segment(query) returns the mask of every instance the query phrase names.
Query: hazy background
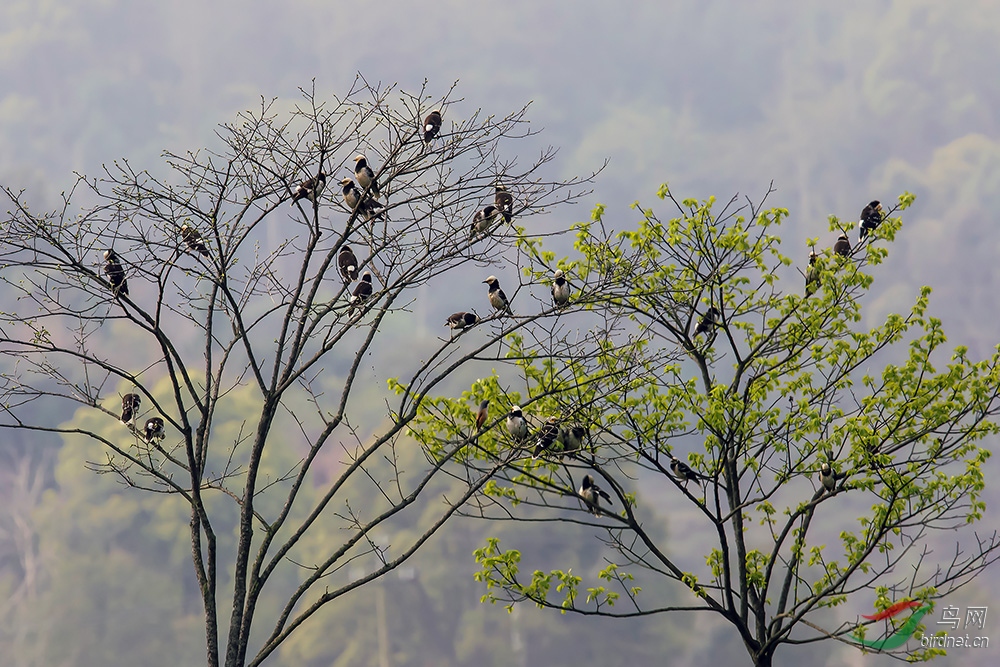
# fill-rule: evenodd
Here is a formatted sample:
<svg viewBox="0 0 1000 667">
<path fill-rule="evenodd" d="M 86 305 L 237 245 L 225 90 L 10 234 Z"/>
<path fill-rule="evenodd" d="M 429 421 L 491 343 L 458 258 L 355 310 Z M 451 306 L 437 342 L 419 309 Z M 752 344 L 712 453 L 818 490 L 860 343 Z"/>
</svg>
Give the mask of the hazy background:
<svg viewBox="0 0 1000 667">
<path fill-rule="evenodd" d="M 345 91 L 357 74 L 415 92 L 427 78 L 432 94 L 459 80 L 457 112 L 466 116 L 477 108 L 502 114 L 531 101 L 532 125 L 544 130 L 528 153 L 548 144 L 561 148 L 550 175 L 562 178 L 590 171 L 611 158 L 586 205 L 553 211 L 560 225 L 586 218 L 597 201 L 609 206 L 604 220 L 629 225 L 637 218 L 627 205 L 637 199 L 651 206 L 657 186 L 666 181 L 679 196 L 761 196 L 772 180 L 777 190 L 770 201 L 792 212 L 783 234 L 786 254 L 805 256 L 808 236 L 828 244 L 827 215 L 856 220 L 864 203 L 875 198 L 891 204 L 904 189 L 917 195 L 889 261 L 879 273 L 866 314 L 869 324 L 910 306 L 921 284 L 934 285 L 931 312 L 944 320 L 951 344 L 966 343 L 977 357 L 988 354 L 999 340 L 996 304 L 997 209 L 1000 202 L 1000 3 L 881 0 L 823 2 L 679 0 L 618 5 L 598 1 L 477 3 L 440 0 L 436 3 L 287 1 L 6 0 L 0 7 L 0 183 L 29 189 L 31 200 L 52 207 L 77 172 L 98 174 L 102 164 L 124 157 L 140 168 L 160 169 L 160 152 L 214 146 L 214 127 L 268 97 L 291 100 L 315 78 L 318 92 Z M 160 501 L 130 492 L 83 469 L 88 452 L 22 440 L 5 433 L 0 448 L 0 551 L 0 603 L 14 580 L 33 577 L 32 597 L 7 601 L 0 613 L 19 622 L 0 632 L 0 662 L 6 665 L 175 665 L 201 660 L 203 637 L 185 544 Z M 433 542 L 404 575 L 386 582 L 395 664 L 513 665 L 511 646 L 524 641 L 530 664 L 569 664 L 585 659 L 600 664 L 660 665 L 747 664 L 742 647 L 730 633 L 698 620 L 667 617 L 639 622 L 596 621 L 525 609 L 512 618 L 503 609 L 479 606 L 470 552 L 501 527 L 458 523 Z M 269 665 L 374 665 L 374 592 L 364 589 L 304 630 Z M 776 665 L 880 665 L 891 662 L 835 646 L 779 651 Z M 523 532 L 554 560 L 580 558 L 582 567 L 598 566 L 579 551 L 591 536 L 563 530 Z M 954 651 L 938 664 L 993 665 L 1000 656 L 999 604 L 981 634 L 993 635 L 998 648 Z M 990 605 L 1000 587 L 1000 568 L 948 600 L 957 606 Z M 444 304 L 420 313 L 435 336 L 450 307 Z M 997 529 L 998 487 L 992 488 L 983 530 Z M 684 519 L 663 507 L 665 533 Z M 432 657 L 421 641 L 450 650 Z"/>
</svg>

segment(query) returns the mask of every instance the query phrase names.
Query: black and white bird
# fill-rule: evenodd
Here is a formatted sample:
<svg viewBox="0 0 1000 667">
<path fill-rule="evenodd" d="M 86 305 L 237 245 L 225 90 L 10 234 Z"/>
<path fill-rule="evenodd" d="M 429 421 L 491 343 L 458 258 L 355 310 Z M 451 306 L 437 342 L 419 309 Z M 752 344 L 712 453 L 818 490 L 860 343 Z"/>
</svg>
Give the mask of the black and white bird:
<svg viewBox="0 0 1000 667">
<path fill-rule="evenodd" d="M 163 419 L 159 417 L 152 417 L 145 422 L 144 432 L 145 440 L 149 443 L 151 443 L 155 440 L 162 440 L 165 436 Z"/>
<path fill-rule="evenodd" d="M 505 222 L 510 223 L 512 219 L 513 211 L 513 197 L 502 184 L 498 183 L 496 186 L 494 205 L 503 217 Z"/>
<path fill-rule="evenodd" d="M 687 464 L 671 455 L 670 469 L 674 477 L 682 481 L 686 487 L 687 481 L 697 481 L 703 479 L 703 477 L 691 469 Z"/>
<path fill-rule="evenodd" d="M 487 233 L 493 226 L 496 221 L 499 214 L 498 210 L 494 205 L 490 204 L 475 213 L 470 228 L 470 239 L 474 239 L 478 236 Z"/>
<path fill-rule="evenodd" d="M 563 451 L 568 454 L 579 452 L 583 450 L 587 436 L 587 431 L 582 425 L 575 425 L 561 430 L 560 438 L 564 446 Z"/>
<path fill-rule="evenodd" d="M 113 294 L 116 296 L 127 296 L 129 293 L 124 270 L 115 251 L 110 248 L 104 251 L 104 256 L 105 262 L 103 270 L 109 281 L 112 287 Z"/>
<path fill-rule="evenodd" d="M 345 281 L 349 283 L 358 279 L 358 267 L 359 263 L 355 255 L 350 247 L 346 245 L 340 249 L 338 256 L 338 264 L 340 272 Z"/>
<path fill-rule="evenodd" d="M 884 219 L 881 204 L 878 200 L 873 200 L 863 208 L 860 219 L 859 242 L 864 241 L 868 234 L 876 229 Z"/>
<path fill-rule="evenodd" d="M 353 159 L 356 163 L 354 174 L 358 184 L 362 190 L 368 190 L 372 197 L 377 199 L 380 195 L 380 187 L 374 172 L 368 164 L 364 155 L 360 154 Z"/>
<path fill-rule="evenodd" d="M 811 249 L 809 256 L 808 267 L 806 273 L 805 292 L 807 296 L 811 295 L 819 286 L 820 276 L 820 269 L 817 263 L 817 254 Z"/>
<path fill-rule="evenodd" d="M 568 304 L 570 297 L 571 287 L 569 283 L 565 278 L 562 270 L 557 269 L 554 273 L 554 280 L 551 287 L 551 292 L 553 300 L 556 306 L 562 308 Z"/>
<path fill-rule="evenodd" d="M 132 393 L 128 393 L 122 397 L 122 408 L 121 421 L 126 424 L 130 423 L 135 417 L 139 410 L 141 402 L 141 398 L 138 394 Z"/>
<path fill-rule="evenodd" d="M 599 503 L 602 498 L 610 504 L 612 499 L 609 494 L 598 486 L 591 475 L 587 474 L 583 478 L 581 486 L 578 492 L 581 497 L 586 503 L 590 511 L 596 516 L 601 516 L 600 506 Z"/>
<path fill-rule="evenodd" d="M 711 329 L 718 325 L 718 319 L 720 316 L 720 312 L 712 305 L 698 323 L 695 330 L 694 335 L 697 336 L 701 334 L 706 333 Z"/>
<path fill-rule="evenodd" d="M 308 178 L 300 183 L 293 192 L 290 205 L 294 205 L 298 200 L 306 199 L 315 204 L 326 184 L 326 175 L 321 169 L 316 176 Z"/>
<path fill-rule="evenodd" d="M 836 484 L 838 481 L 844 479 L 847 475 L 844 473 L 836 473 L 828 462 L 823 462 L 820 471 L 820 480 L 826 492 L 831 492 L 835 490 Z"/>
<path fill-rule="evenodd" d="M 841 233 L 833 247 L 833 251 L 838 255 L 844 257 L 849 257 L 851 254 L 851 245 L 846 233 Z"/>
<path fill-rule="evenodd" d="M 359 284 L 356 286 L 350 299 L 350 311 L 352 312 L 370 298 L 373 294 L 372 277 L 370 273 L 366 271 L 362 275 Z"/>
<path fill-rule="evenodd" d="M 434 110 L 428 114 L 424 120 L 423 129 L 423 140 L 425 144 L 429 146 L 432 140 L 439 134 L 442 124 L 442 115 L 440 110 Z"/>
<path fill-rule="evenodd" d="M 558 418 L 554 416 L 548 418 L 536 434 L 536 442 L 532 458 L 537 459 L 544 452 L 550 452 L 554 451 L 555 445 L 558 440 L 560 433 Z"/>
<path fill-rule="evenodd" d="M 343 198 L 350 211 L 357 211 L 358 215 L 363 215 L 366 220 L 385 217 L 385 208 L 377 206 L 373 200 L 369 198 L 363 198 L 361 192 L 357 187 L 352 179 L 345 178 L 341 180 Z"/>
<path fill-rule="evenodd" d="M 447 318 L 445 325 L 453 330 L 460 330 L 474 326 L 479 322 L 479 318 L 475 313 L 462 311 L 454 313 Z"/>
<path fill-rule="evenodd" d="M 489 301 L 493 308 L 501 314 L 513 314 L 507 297 L 501 288 L 497 278 L 491 275 L 483 282 L 489 286 L 488 295 Z"/>
<path fill-rule="evenodd" d="M 529 430 L 528 424 L 519 406 L 514 405 L 507 417 L 506 427 L 513 440 L 518 444 L 522 443 L 527 439 Z"/>
<path fill-rule="evenodd" d="M 202 239 L 202 237 L 198 230 L 187 224 L 183 224 L 180 230 L 181 238 L 187 246 L 190 251 L 197 252 L 206 257 L 209 257 L 209 252 Z"/>
</svg>

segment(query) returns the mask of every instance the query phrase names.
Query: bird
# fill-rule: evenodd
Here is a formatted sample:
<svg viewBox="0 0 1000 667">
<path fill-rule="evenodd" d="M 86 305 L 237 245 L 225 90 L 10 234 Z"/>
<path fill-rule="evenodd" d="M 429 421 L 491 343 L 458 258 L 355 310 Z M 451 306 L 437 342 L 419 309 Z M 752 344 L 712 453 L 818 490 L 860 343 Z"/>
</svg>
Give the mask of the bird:
<svg viewBox="0 0 1000 667">
<path fill-rule="evenodd" d="M 440 131 L 442 123 L 442 115 L 440 110 L 432 110 L 424 120 L 423 129 L 423 141 L 428 147 L 432 140 L 437 136 Z"/>
<path fill-rule="evenodd" d="M 586 429 L 580 425 L 575 425 L 561 430 L 560 438 L 564 446 L 564 452 L 569 453 L 579 452 L 583 449 L 587 434 Z"/>
<path fill-rule="evenodd" d="M 372 281 L 372 275 L 367 271 L 362 274 L 359 284 L 356 286 L 350 299 L 350 309 L 352 313 L 355 308 L 359 308 L 362 304 L 370 298 L 373 292 Z"/>
<path fill-rule="evenodd" d="M 356 164 L 354 173 L 358 184 L 362 190 L 368 190 L 374 198 L 380 197 L 380 187 L 374 172 L 368 164 L 364 154 L 359 154 L 354 159 Z"/>
<path fill-rule="evenodd" d="M 104 256 L 105 262 L 103 270 L 109 281 L 112 287 L 113 294 L 116 296 L 127 296 L 129 293 L 124 270 L 115 251 L 110 248 L 104 251 Z"/>
<path fill-rule="evenodd" d="M 476 415 L 476 430 L 481 430 L 488 418 L 489 399 L 484 399 L 479 405 Z"/>
<path fill-rule="evenodd" d="M 350 283 L 358 279 L 358 260 L 350 247 L 346 245 L 341 248 L 338 257 L 338 264 L 340 272 L 346 282 Z"/>
<path fill-rule="evenodd" d="M 476 325 L 479 321 L 478 317 L 475 313 L 462 311 L 454 313 L 447 318 L 445 325 L 454 331 L 464 329 Z"/>
<path fill-rule="evenodd" d="M 864 241 L 870 232 L 875 230 L 883 220 L 883 216 L 881 203 L 877 200 L 873 200 L 867 205 L 863 209 L 860 220 L 859 242 Z"/>
<path fill-rule="evenodd" d="M 353 180 L 349 178 L 345 178 L 341 180 L 343 198 L 351 212 L 357 211 L 358 215 L 364 215 L 366 219 L 370 220 L 374 217 L 384 217 L 385 209 L 381 207 L 377 207 L 371 199 L 362 198 L 362 194 L 358 189 Z"/>
<path fill-rule="evenodd" d="M 206 246 L 202 240 L 201 234 L 193 227 L 187 224 L 182 224 L 180 231 L 182 239 L 187 246 L 189 250 L 197 252 L 206 257 L 210 256 Z"/>
<path fill-rule="evenodd" d="M 507 313 L 513 315 L 509 301 L 505 294 L 501 288 L 499 282 L 496 277 L 491 275 L 483 282 L 489 286 L 488 295 L 489 300 L 494 309 L 501 314 Z"/>
<path fill-rule="evenodd" d="M 826 491 L 833 491 L 835 487 L 836 482 L 833 470 L 828 462 L 823 462 L 820 471 L 820 480 Z"/>
<path fill-rule="evenodd" d="M 154 440 L 162 440 L 165 436 L 163 419 L 159 417 L 152 417 L 146 421 L 144 431 L 145 440 L 151 444 Z"/>
<path fill-rule="evenodd" d="M 506 425 L 508 432 L 517 444 L 521 444 L 527 439 L 529 430 L 527 422 L 523 415 L 521 408 L 515 404 L 507 416 Z"/>
<path fill-rule="evenodd" d="M 809 256 L 809 261 L 806 276 L 805 291 L 807 297 L 815 291 L 819 285 L 820 275 L 820 269 L 817 263 L 817 254 L 811 249 Z"/>
<path fill-rule="evenodd" d="M 696 481 L 704 478 L 694 471 L 685 463 L 671 455 L 670 469 L 673 475 L 678 479 L 682 480 L 686 487 L 687 482 L 692 480 Z"/>
<path fill-rule="evenodd" d="M 721 313 L 712 305 L 700 320 L 696 327 L 694 334 L 696 336 L 709 331 L 713 327 L 718 325 L 718 319 Z"/>
<path fill-rule="evenodd" d="M 301 182 L 293 192 L 290 205 L 294 205 L 297 201 L 307 198 L 310 201 L 315 204 L 326 183 L 326 175 L 321 169 L 315 177 L 311 177 Z"/>
<path fill-rule="evenodd" d="M 578 492 L 588 506 L 591 512 L 596 516 L 601 516 L 599 504 L 601 497 L 610 504 L 612 499 L 609 494 L 598 486 L 591 475 L 587 474 L 583 478 L 581 486 Z"/>
<path fill-rule="evenodd" d="M 122 408 L 121 421 L 126 424 L 132 421 L 135 416 L 136 416 L 140 406 L 141 400 L 140 396 L 134 393 L 128 393 L 122 397 Z"/>
<path fill-rule="evenodd" d="M 560 434 L 559 422 L 557 417 L 553 416 L 548 418 L 536 434 L 536 444 L 533 453 L 533 458 L 536 459 L 545 451 L 551 451 Z"/>
<path fill-rule="evenodd" d="M 557 269 L 554 273 L 554 281 L 551 287 L 551 293 L 556 306 L 562 308 L 568 304 L 570 296 L 570 283 L 565 279 L 563 271 Z"/>
<path fill-rule="evenodd" d="M 470 228 L 470 239 L 474 239 L 478 235 L 488 232 L 495 222 L 499 214 L 497 209 L 494 205 L 490 204 L 475 213 Z"/>
<path fill-rule="evenodd" d="M 851 253 L 851 245 L 846 233 L 841 233 L 833 247 L 835 253 L 843 257 L 849 257 Z"/>
<path fill-rule="evenodd" d="M 503 217 L 505 222 L 510 223 L 512 219 L 513 210 L 513 197 L 506 189 L 504 185 L 497 182 L 494 201 L 496 209 L 500 212 Z"/>
</svg>

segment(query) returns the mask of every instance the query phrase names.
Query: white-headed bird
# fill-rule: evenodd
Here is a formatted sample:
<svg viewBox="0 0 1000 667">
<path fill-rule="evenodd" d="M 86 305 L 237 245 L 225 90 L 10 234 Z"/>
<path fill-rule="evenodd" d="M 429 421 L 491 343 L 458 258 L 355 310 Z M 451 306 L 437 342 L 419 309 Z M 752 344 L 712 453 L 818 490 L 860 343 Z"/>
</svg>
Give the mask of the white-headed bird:
<svg viewBox="0 0 1000 667">
<path fill-rule="evenodd" d="M 180 231 L 181 237 L 184 242 L 190 251 L 197 252 L 205 257 L 209 257 L 209 252 L 203 241 L 200 233 L 193 226 L 186 224 L 182 224 Z"/>
<path fill-rule="evenodd" d="M 833 248 L 834 253 L 843 257 L 850 257 L 851 253 L 851 245 L 846 233 L 841 233 L 834 245 Z"/>
<path fill-rule="evenodd" d="M 290 205 L 294 205 L 298 200 L 306 199 L 315 204 L 326 184 L 326 175 L 321 169 L 316 176 L 308 178 L 300 183 L 293 192 Z"/>
<path fill-rule="evenodd" d="M 380 188 L 374 172 L 368 164 L 365 156 L 360 154 L 354 158 L 356 164 L 354 173 L 358 184 L 362 190 L 367 190 L 375 198 L 380 197 Z"/>
<path fill-rule="evenodd" d="M 557 269 L 554 273 L 554 280 L 551 287 L 551 292 L 553 300 L 556 306 L 563 308 L 568 304 L 570 297 L 571 287 L 569 283 L 565 278 L 562 270 Z"/>
<path fill-rule="evenodd" d="M 164 422 L 162 418 L 158 417 L 152 417 L 145 422 L 144 433 L 145 439 L 148 443 L 152 443 L 155 440 L 161 440 L 165 437 Z"/>
<path fill-rule="evenodd" d="M 470 228 L 470 239 L 474 239 L 479 235 L 487 233 L 496 221 L 499 214 L 497 209 L 494 205 L 490 204 L 475 213 Z"/>
<path fill-rule="evenodd" d="M 506 427 L 513 440 L 518 444 L 524 443 L 528 436 L 529 427 L 520 407 L 515 404 L 507 416 Z"/>
<path fill-rule="evenodd" d="M 489 301 L 493 308 L 502 315 L 504 313 L 512 315 L 512 311 L 507 297 L 501 288 L 497 278 L 491 275 L 483 282 L 489 286 L 488 295 Z"/>
</svg>

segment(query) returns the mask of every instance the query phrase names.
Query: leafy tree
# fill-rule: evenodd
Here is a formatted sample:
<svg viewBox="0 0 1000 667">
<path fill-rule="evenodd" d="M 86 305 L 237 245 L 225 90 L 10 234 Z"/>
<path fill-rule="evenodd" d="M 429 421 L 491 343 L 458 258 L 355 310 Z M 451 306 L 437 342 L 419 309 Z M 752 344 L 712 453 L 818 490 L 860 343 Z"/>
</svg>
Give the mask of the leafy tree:
<svg viewBox="0 0 1000 667">
<path fill-rule="evenodd" d="M 4 188 L 12 209 L 3 223 L 0 277 L 8 298 L 0 319 L 0 349 L 8 363 L 1 383 L 4 429 L 57 433 L 67 438 L 100 443 L 105 451 L 92 467 L 138 489 L 179 498 L 189 518 L 187 542 L 203 610 L 208 665 L 258 665 L 327 603 L 385 574 L 405 561 L 491 477 L 488 468 L 472 476 L 457 468 L 463 487 L 443 500 L 423 492 L 470 443 L 459 441 L 419 469 L 402 469 L 396 449 L 428 391 L 474 360 L 501 362 L 492 351 L 503 335 L 531 324 L 533 318 L 490 318 L 474 331 L 438 340 L 421 360 L 412 344 L 406 361 L 384 368 L 377 343 L 383 328 L 404 330 L 411 304 L 428 298 L 471 311 L 471 305 L 451 304 L 450 284 L 474 274 L 476 284 L 486 277 L 470 263 L 499 265 L 521 232 L 500 217 L 470 233 L 473 212 L 493 201 L 498 178 L 514 196 L 514 222 L 580 195 L 582 181 L 546 181 L 541 175 L 552 149 L 523 167 L 511 149 L 530 135 L 524 109 L 499 118 L 476 111 L 461 119 L 462 102 L 370 84 L 359 78 L 347 95 L 322 101 L 309 91 L 292 110 L 269 101 L 220 128 L 218 149 L 165 154 L 166 174 L 136 169 L 125 160 L 106 166 L 101 178 L 81 178 L 55 211 L 33 212 L 23 191 Z M 352 197 L 342 196 L 339 177 L 345 167 L 354 172 L 357 153 L 365 154 L 380 188 L 362 182 Z M 376 537 L 389 520 L 414 522 L 423 514 L 422 529 L 388 545 Z M 375 277 L 368 299 L 337 259 L 349 243 L 359 270 Z M 425 137 L 422 118 L 435 107 L 445 112 L 440 136 Z M 373 484 L 376 500 L 359 506 L 350 489 Z M 361 558 L 370 566 L 345 579 L 330 577 Z M 128 396 L 139 398 L 135 415 L 119 423 Z M 285 596 L 276 608 L 263 604 L 264 594 L 278 590 Z M 389 405 L 384 382 L 392 377 L 399 394 Z M 325 174 L 322 193 L 303 181 Z M 275 449 L 296 453 L 291 459 L 264 454 Z M 375 462 L 390 464 L 378 477 L 371 473 Z M 463 423 L 468 432 L 474 416 L 466 409 Z M 310 540 L 315 531 L 336 539 Z"/>
<path fill-rule="evenodd" d="M 931 604 L 974 578 L 997 558 L 998 535 L 964 534 L 939 555 L 955 531 L 983 518 L 983 464 L 990 452 L 979 443 L 997 432 L 1000 355 L 976 362 L 961 345 L 947 353 L 941 323 L 928 313 L 930 288 L 923 288 L 910 309 L 865 330 L 863 303 L 902 223 L 890 214 L 864 242 L 857 243 L 856 224 L 830 219 L 830 231 L 847 231 L 856 241 L 847 257 L 816 246 L 818 279 L 808 295 L 804 288 L 808 264 L 781 254 L 777 230 L 789 211 L 752 201 L 679 200 L 663 185 L 658 194 L 674 211 L 667 221 L 645 208 L 636 229 L 614 233 L 606 228 L 603 206 L 577 231 L 576 257 L 559 260 L 580 287 L 579 310 L 626 316 L 632 324 L 628 355 L 599 368 L 537 350 L 518 354 L 522 380 L 537 423 L 549 416 L 588 428 L 591 448 L 571 454 L 561 448 L 515 459 L 477 496 L 477 515 L 489 520 L 528 521 L 524 507 L 545 508 L 549 521 L 570 522 L 605 531 L 601 542 L 613 551 L 597 578 L 588 581 L 567 567 L 524 571 L 522 551 L 494 538 L 476 553 L 487 601 L 529 602 L 567 612 L 621 618 L 670 613 L 713 613 L 731 625 L 756 665 L 769 665 L 781 645 L 810 643 L 879 633 L 856 615 L 872 605 L 881 610 L 904 598 Z M 652 508 L 637 498 L 638 481 L 666 506 L 677 530 L 666 540 L 649 531 Z M 442 400 L 422 407 L 425 446 L 432 447 L 454 428 L 440 417 Z M 580 489 L 586 473 L 610 496 L 598 517 Z M 637 583 L 639 573 L 662 579 L 688 598 L 670 600 Z M 508 445 L 500 435 L 492 457 L 470 457 L 469 468 L 479 471 Z M 622 338 L 619 320 L 613 329 L 590 329 L 592 337 Z M 906 194 L 890 213 L 907 208 L 914 198 Z M 934 653 L 904 648 L 900 650 L 917 659 Z"/>
</svg>

